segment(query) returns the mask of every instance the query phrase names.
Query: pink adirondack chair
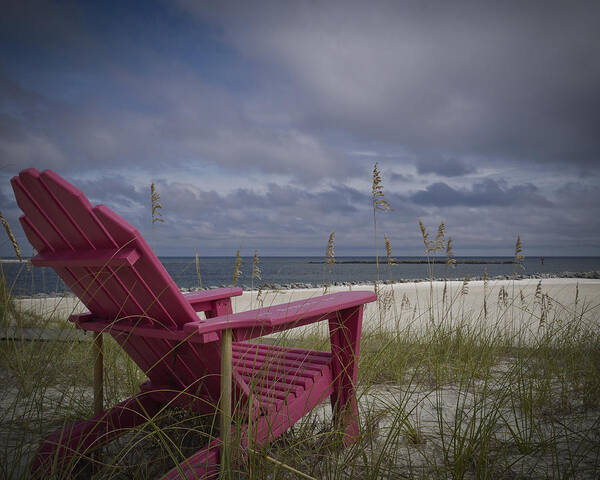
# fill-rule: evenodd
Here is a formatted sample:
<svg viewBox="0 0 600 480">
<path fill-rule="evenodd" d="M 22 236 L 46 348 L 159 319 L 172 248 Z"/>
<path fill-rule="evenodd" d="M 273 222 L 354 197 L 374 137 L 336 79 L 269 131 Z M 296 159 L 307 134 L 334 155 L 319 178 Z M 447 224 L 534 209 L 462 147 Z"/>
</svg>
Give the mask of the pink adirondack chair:
<svg viewBox="0 0 600 480">
<path fill-rule="evenodd" d="M 240 288 L 224 288 L 183 295 L 138 231 L 104 205 L 92 206 L 82 192 L 53 172 L 27 169 L 11 180 L 18 205 L 24 213 L 20 220 L 28 239 L 39 253 L 31 260 L 35 266 L 51 266 L 88 309 L 89 313 L 71 316 L 77 327 L 89 331 L 110 334 L 149 378 L 137 394 L 87 420 L 77 422 L 51 435 L 44 440 L 32 464 L 33 475 L 43 477 L 53 468 L 72 468 L 78 459 L 129 429 L 144 424 L 169 405 L 200 412 L 217 413 L 221 394 L 220 381 L 221 336 L 228 330 L 233 337 L 233 360 L 232 385 L 234 402 L 243 406 L 247 423 L 241 430 L 241 449 L 248 445 L 248 424 L 252 425 L 252 441 L 260 445 L 279 436 L 323 400 L 330 396 L 337 424 L 345 433 L 347 443 L 357 438 L 359 428 L 355 389 L 362 319 L 364 305 L 377 299 L 373 292 L 356 291 L 339 293 L 233 314 L 230 299 L 242 293 Z M 331 352 L 317 351 L 246 342 L 257 337 L 295 327 L 325 320 L 329 322 Z M 218 473 L 221 442 L 219 437 L 189 458 L 184 459 L 163 477 L 168 479 L 208 477 Z M 206 319 L 200 319 L 196 312 L 205 312 Z"/>
</svg>

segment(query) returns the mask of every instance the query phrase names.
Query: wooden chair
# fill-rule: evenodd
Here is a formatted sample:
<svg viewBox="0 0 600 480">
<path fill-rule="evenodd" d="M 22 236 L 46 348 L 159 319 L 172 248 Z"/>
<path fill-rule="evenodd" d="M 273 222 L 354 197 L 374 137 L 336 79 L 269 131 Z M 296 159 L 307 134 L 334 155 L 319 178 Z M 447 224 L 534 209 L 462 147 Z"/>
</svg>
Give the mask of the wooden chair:
<svg viewBox="0 0 600 480">
<path fill-rule="evenodd" d="M 248 424 L 252 425 L 252 441 L 260 445 L 279 436 L 323 400 L 330 396 L 336 423 L 344 433 L 347 444 L 357 438 L 359 430 L 355 390 L 362 319 L 364 305 L 377 299 L 373 292 L 357 291 L 339 293 L 233 314 L 230 299 L 242 293 L 240 288 L 224 288 L 183 295 L 138 231 L 104 205 L 92 206 L 82 192 L 53 172 L 27 169 L 11 180 L 18 205 L 24 213 L 20 220 L 27 237 L 38 253 L 32 260 L 33 265 L 52 267 L 90 312 L 70 317 L 80 329 L 94 332 L 98 341 L 103 333 L 110 334 L 149 378 L 137 394 L 87 420 L 77 422 L 51 435 L 44 440 L 32 464 L 32 474 L 44 477 L 51 469 L 70 468 L 80 458 L 129 429 L 147 422 L 168 405 L 200 412 L 221 413 L 221 435 L 191 457 L 183 459 L 164 479 L 209 477 L 219 471 L 220 456 L 228 451 L 231 426 L 230 396 L 247 420 L 241 432 L 240 448 L 246 448 L 249 440 Z M 329 323 L 331 351 L 316 351 L 247 342 L 257 337 L 325 320 Z M 205 312 L 206 319 L 200 319 L 196 312 Z"/>
</svg>

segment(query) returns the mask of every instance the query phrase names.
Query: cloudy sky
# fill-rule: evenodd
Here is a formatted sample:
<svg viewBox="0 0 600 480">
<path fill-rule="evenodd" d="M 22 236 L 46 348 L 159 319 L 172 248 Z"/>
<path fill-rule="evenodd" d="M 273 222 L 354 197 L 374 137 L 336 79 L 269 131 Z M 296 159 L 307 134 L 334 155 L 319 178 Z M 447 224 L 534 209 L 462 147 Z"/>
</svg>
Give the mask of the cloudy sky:
<svg viewBox="0 0 600 480">
<path fill-rule="evenodd" d="M 600 2 L 564 2 L 294 1 L 194 1 L 134 2 L 40 2 L 24 0 L 3 5 L 0 21 L 0 206 L 29 255 L 30 249 L 19 227 L 9 178 L 24 168 L 53 169 L 83 190 L 94 203 L 105 203 L 149 236 L 151 222 L 149 184 L 154 181 L 162 197 L 164 223 L 156 228 L 159 255 L 233 255 L 240 246 L 243 254 L 282 255 L 324 254 L 330 231 L 336 231 L 336 255 L 373 255 L 371 171 L 378 161 L 386 196 L 394 210 L 378 216 L 379 236 L 389 235 L 395 256 L 422 254 L 418 218 L 433 230 L 444 219 L 458 255 L 512 255 L 517 234 L 521 235 L 525 255 L 600 255 Z M 0 255 L 12 255 L 10 245 L 1 234 Z"/>
</svg>

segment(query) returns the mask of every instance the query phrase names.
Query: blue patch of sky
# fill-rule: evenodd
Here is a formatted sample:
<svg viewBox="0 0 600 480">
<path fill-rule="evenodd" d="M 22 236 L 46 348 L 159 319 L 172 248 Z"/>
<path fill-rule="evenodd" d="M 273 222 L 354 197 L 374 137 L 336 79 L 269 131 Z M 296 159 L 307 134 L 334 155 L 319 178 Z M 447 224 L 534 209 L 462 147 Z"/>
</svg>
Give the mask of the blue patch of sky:
<svg viewBox="0 0 600 480">
<path fill-rule="evenodd" d="M 136 104 L 135 96 L 119 81 L 118 70 L 133 73 L 137 76 L 154 75 L 157 71 L 172 68 L 176 71 L 179 64 L 197 73 L 202 81 L 241 94 L 256 87 L 254 66 L 222 41 L 222 33 L 218 27 L 201 23 L 196 19 L 164 4 L 155 2 L 112 2 L 86 2 L 65 7 L 78 10 L 75 16 L 80 23 L 70 32 L 36 32 L 40 18 L 6 29 L 0 36 L 3 43 L 0 67 L 25 89 L 38 93 L 48 99 L 75 105 L 82 101 L 101 101 L 104 108 L 118 108 L 129 107 L 144 109 L 149 106 Z"/>
</svg>

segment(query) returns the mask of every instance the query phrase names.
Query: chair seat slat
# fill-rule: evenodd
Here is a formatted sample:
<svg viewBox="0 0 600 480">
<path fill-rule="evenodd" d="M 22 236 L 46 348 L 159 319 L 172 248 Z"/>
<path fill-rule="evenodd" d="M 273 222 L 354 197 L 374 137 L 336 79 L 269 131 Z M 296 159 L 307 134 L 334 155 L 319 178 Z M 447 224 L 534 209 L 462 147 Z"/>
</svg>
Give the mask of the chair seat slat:
<svg viewBox="0 0 600 480">
<path fill-rule="evenodd" d="M 257 378 L 252 374 L 246 373 L 241 375 L 249 386 L 251 390 L 258 386 L 270 391 L 279 391 L 286 394 L 291 393 L 295 395 L 299 395 L 306 389 L 301 385 L 288 383 L 280 379 L 278 380 L 271 380 L 264 378 Z"/>
<path fill-rule="evenodd" d="M 293 349 L 285 347 L 280 347 L 269 345 L 239 342 L 233 344 L 233 357 L 248 358 L 255 356 L 258 358 L 276 358 L 282 361 L 293 361 L 300 362 L 305 365 L 313 365 L 319 367 L 326 365 L 331 361 L 331 352 L 316 351 Z"/>
<path fill-rule="evenodd" d="M 297 371 L 302 370 L 320 372 L 324 366 L 312 363 L 308 360 L 303 361 L 287 359 L 275 356 L 245 355 L 234 353 L 233 356 L 236 365 L 242 365 L 250 367 L 261 368 L 279 369 L 283 369 Z"/>
</svg>

